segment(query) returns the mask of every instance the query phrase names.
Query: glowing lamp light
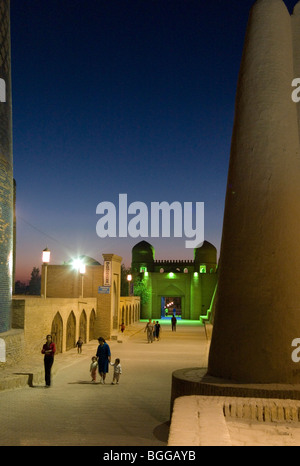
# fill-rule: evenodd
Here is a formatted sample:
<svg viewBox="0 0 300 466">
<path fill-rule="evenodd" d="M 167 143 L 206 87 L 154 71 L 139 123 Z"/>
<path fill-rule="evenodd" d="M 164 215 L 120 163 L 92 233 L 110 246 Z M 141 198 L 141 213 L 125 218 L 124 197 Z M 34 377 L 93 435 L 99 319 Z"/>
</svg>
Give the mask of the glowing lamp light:
<svg viewBox="0 0 300 466">
<path fill-rule="evenodd" d="M 130 274 L 127 275 L 128 287 L 128 296 L 131 296 L 132 294 L 132 275 Z"/>
<path fill-rule="evenodd" d="M 84 265 L 82 260 L 79 258 L 75 259 L 72 262 L 72 267 L 77 270 L 80 270 L 82 266 L 83 265 Z"/>
<path fill-rule="evenodd" d="M 51 253 L 49 249 L 47 248 L 46 247 L 43 251 L 42 256 L 42 261 L 44 264 L 48 264 L 50 261 L 50 255 Z"/>
<path fill-rule="evenodd" d="M 47 267 L 50 261 L 50 251 L 47 247 L 43 250 L 42 255 L 42 260 L 44 267 L 44 297 L 46 300 L 47 294 Z"/>
<path fill-rule="evenodd" d="M 79 270 L 80 274 L 85 274 L 86 270 L 86 265 L 83 263 L 81 263 L 79 267 Z"/>
</svg>

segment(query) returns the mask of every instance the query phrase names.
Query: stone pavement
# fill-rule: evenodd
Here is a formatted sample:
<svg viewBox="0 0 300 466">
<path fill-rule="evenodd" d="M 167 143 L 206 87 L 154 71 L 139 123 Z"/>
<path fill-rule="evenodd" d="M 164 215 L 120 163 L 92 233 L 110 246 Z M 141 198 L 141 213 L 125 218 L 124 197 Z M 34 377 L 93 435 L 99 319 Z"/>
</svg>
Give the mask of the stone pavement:
<svg viewBox="0 0 300 466">
<path fill-rule="evenodd" d="M 46 445 L 73 446 L 77 445 L 114 446 L 167 446 L 169 431 L 171 383 L 173 371 L 183 367 L 204 366 L 207 361 L 209 344 L 206 339 L 204 327 L 178 324 L 176 332 L 172 332 L 169 322 L 163 324 L 161 340 L 148 344 L 144 332 L 145 322 L 141 322 L 125 330 L 125 334 L 119 336 L 119 340 L 108 340 L 113 358 L 120 357 L 123 371 L 119 385 L 111 385 L 112 372 L 110 372 L 105 385 L 91 383 L 89 369 L 91 357 L 95 354 L 98 344 L 96 340 L 84 345 L 82 354 L 77 354 L 77 349 L 55 356 L 53 384 L 49 389 L 44 388 L 43 377 L 43 356 L 39 354 L 13 367 L 0 370 L 2 385 L 0 393 L 0 445 Z"/>
<path fill-rule="evenodd" d="M 267 445 L 300 446 L 300 401 L 256 398 L 209 396 L 186 396 L 175 399 L 172 421 L 170 426 L 170 410 L 172 373 L 186 367 L 206 367 L 209 343 L 206 339 L 204 327 L 197 325 L 178 325 L 176 334 L 166 322 L 162 327 L 161 340 L 148 344 L 144 332 L 145 322 L 140 322 L 126 329 L 125 335 L 119 334 L 117 339 L 108 341 L 112 352 L 112 358 L 120 357 L 123 370 L 119 386 L 111 385 L 112 371 L 108 376 L 105 385 L 91 383 L 89 369 L 91 357 L 95 354 L 98 344 L 96 340 L 84 345 L 82 354 L 78 354 L 76 349 L 56 356 L 53 373 L 53 386 L 49 389 L 44 388 L 43 356 L 38 354 L 14 366 L 0 370 L 0 446 L 10 445 L 15 446 L 118 446 L 163 447 L 227 445 Z"/>
</svg>

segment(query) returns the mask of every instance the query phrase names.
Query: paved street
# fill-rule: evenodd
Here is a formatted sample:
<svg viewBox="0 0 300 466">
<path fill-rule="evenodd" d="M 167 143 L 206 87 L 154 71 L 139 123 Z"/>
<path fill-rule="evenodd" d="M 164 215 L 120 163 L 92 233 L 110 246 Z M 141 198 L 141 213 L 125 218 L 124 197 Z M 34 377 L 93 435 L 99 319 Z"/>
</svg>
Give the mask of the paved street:
<svg viewBox="0 0 300 466">
<path fill-rule="evenodd" d="M 89 367 L 91 358 L 96 352 L 98 342 L 94 341 L 84 346 L 81 355 L 75 349 L 56 357 L 56 372 L 53 378 L 53 386 L 49 389 L 44 388 L 43 384 L 29 387 L 0 392 L 0 446 L 37 445 L 79 446 L 84 445 L 107 446 L 167 446 L 172 371 L 186 367 L 204 367 L 207 363 L 208 345 L 203 327 L 178 324 L 176 333 L 171 331 L 170 322 L 162 326 L 162 339 L 148 344 L 143 330 L 145 323 L 140 323 L 140 331 L 121 343 L 115 340 L 109 342 L 113 358 L 120 357 L 123 370 L 119 385 L 111 385 L 112 375 L 111 368 L 105 385 L 99 385 L 99 376 L 96 384 L 90 383 Z"/>
</svg>

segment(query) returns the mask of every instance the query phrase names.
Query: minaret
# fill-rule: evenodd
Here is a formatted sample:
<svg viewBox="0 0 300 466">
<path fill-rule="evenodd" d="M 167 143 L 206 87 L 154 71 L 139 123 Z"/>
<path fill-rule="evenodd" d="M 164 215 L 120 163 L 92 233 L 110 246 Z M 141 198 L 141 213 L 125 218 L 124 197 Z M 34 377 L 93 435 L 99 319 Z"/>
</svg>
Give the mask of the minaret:
<svg viewBox="0 0 300 466">
<path fill-rule="evenodd" d="M 294 78 L 293 47 L 291 17 L 282 0 L 257 0 L 250 13 L 239 77 L 225 207 L 220 259 L 218 289 L 213 332 L 209 357 L 208 374 L 241 383 L 300 383 L 300 366 L 292 361 L 292 341 L 300 336 L 300 165 L 297 105 L 291 99 L 292 89 L 291 84 Z"/>
<path fill-rule="evenodd" d="M 2 87 L 0 106 L 0 333 L 8 331 L 11 326 L 12 275 L 13 253 L 13 169 L 12 146 L 12 113 L 11 90 L 11 59 L 10 36 L 10 0 L 1 0 L 0 7 L 0 76 Z"/>
</svg>

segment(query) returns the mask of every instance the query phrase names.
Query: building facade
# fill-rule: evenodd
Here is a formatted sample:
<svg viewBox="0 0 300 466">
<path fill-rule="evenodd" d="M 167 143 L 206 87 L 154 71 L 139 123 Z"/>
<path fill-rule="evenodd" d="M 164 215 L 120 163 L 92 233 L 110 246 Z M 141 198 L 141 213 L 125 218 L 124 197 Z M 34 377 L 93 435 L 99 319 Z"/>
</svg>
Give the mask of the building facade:
<svg viewBox="0 0 300 466">
<path fill-rule="evenodd" d="M 146 297 L 142 302 L 141 317 L 145 319 L 151 318 L 156 319 L 164 318 L 176 314 L 177 317 L 188 320 L 199 320 L 201 316 L 206 315 L 211 303 L 217 283 L 217 250 L 213 245 L 205 240 L 202 246 L 194 250 L 194 260 L 155 260 L 155 251 L 152 245 L 144 240 L 133 247 L 132 252 L 132 271 L 135 278 L 142 279 L 147 290 Z"/>
</svg>

